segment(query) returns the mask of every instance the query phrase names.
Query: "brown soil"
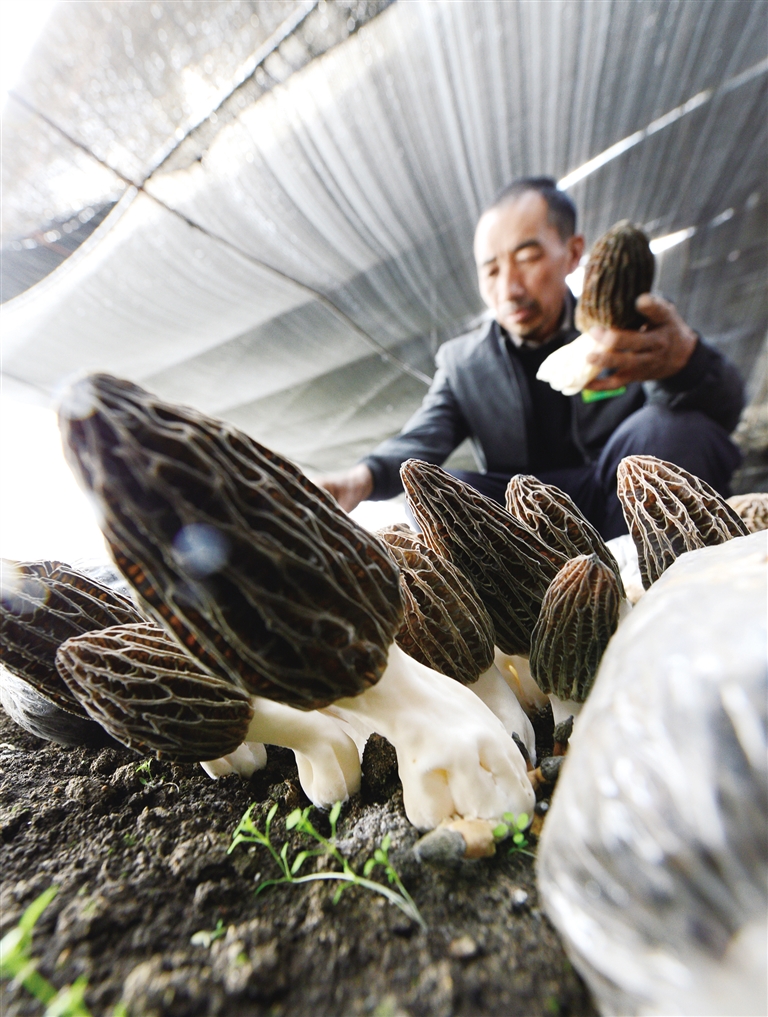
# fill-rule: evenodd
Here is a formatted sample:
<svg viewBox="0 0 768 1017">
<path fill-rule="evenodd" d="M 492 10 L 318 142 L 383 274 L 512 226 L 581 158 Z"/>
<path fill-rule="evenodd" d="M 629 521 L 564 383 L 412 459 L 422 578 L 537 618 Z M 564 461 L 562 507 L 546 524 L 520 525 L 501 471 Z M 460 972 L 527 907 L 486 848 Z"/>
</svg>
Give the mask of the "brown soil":
<svg viewBox="0 0 768 1017">
<path fill-rule="evenodd" d="M 88 980 L 87 1003 L 94 1015 L 109 1015 L 121 999 L 130 1017 L 210 1015 L 284 1017 L 387 1017 L 596 1016 L 596 1011 L 538 903 L 532 859 L 501 849 L 494 858 L 446 868 L 417 863 L 411 849 L 419 836 L 405 818 L 391 747 L 381 739 L 366 752 L 362 793 L 345 806 L 338 826 L 342 851 L 359 869 L 388 831 L 392 839 L 391 858 L 429 926 L 425 933 L 383 898 L 353 886 L 333 905 L 334 883 L 276 887 L 255 897 L 257 882 L 279 874 L 264 847 L 241 847 L 227 855 L 233 831 L 248 805 L 259 801 L 261 817 L 273 801 L 279 805 L 272 838 L 279 846 L 286 838 L 284 817 L 298 805 L 308 804 L 299 787 L 292 752 L 269 748 L 269 766 L 248 781 L 233 776 L 213 783 L 198 766 L 152 761 L 150 775 L 136 769 L 142 759 L 126 749 L 65 749 L 26 734 L 0 711 L 0 829 L 2 833 L 1 933 L 15 926 L 24 908 L 52 883 L 60 890 L 36 926 L 33 948 L 43 974 L 59 987 L 84 974 Z M 2 1015 L 38 1015 L 43 1009 L 23 988 L 5 982 L 0 1003 Z M 207 946 L 189 942 L 194 933 L 217 928 L 227 931 Z M 294 831 L 287 835 L 292 856 L 306 840 Z M 315 811 L 315 823 L 327 834 L 327 819 Z"/>
</svg>

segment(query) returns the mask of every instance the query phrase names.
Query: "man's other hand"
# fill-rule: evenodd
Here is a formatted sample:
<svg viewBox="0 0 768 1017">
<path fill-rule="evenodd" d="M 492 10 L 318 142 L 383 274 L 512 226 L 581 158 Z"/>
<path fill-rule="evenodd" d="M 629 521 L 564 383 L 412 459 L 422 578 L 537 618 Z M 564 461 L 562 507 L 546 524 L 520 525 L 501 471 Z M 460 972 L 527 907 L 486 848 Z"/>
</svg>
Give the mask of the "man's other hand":
<svg viewBox="0 0 768 1017">
<path fill-rule="evenodd" d="M 325 475 L 315 479 L 315 483 L 334 497 L 341 508 L 350 513 L 359 503 L 368 498 L 373 490 L 373 477 L 369 468 L 364 463 L 360 463 L 348 470 Z"/>
<path fill-rule="evenodd" d="M 665 379 L 679 372 L 688 362 L 698 341 L 696 335 L 682 319 L 673 304 L 660 297 L 645 293 L 636 299 L 636 309 L 648 319 L 639 331 L 611 329 L 593 325 L 589 332 L 603 347 L 589 356 L 590 361 L 599 367 L 600 372 L 608 370 L 612 373 L 604 378 L 596 378 L 587 385 L 590 390 L 612 390 L 629 383 Z"/>
</svg>

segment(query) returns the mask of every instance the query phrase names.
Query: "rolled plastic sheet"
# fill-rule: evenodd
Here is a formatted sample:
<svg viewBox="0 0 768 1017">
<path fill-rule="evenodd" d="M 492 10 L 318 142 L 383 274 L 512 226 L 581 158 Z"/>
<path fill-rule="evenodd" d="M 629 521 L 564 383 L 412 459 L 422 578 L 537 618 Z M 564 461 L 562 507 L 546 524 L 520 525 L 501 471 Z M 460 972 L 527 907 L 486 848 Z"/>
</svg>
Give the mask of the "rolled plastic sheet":
<svg viewBox="0 0 768 1017">
<path fill-rule="evenodd" d="M 609 645 L 570 746 L 544 829 L 538 855 L 538 880 L 547 913 L 563 937 L 570 956 L 592 990 L 604 1015 L 692 1015 L 764 1015 L 768 1010 L 767 930 L 768 900 L 768 575 L 768 533 L 763 532 L 684 554 L 654 584 L 620 626 Z"/>
</svg>

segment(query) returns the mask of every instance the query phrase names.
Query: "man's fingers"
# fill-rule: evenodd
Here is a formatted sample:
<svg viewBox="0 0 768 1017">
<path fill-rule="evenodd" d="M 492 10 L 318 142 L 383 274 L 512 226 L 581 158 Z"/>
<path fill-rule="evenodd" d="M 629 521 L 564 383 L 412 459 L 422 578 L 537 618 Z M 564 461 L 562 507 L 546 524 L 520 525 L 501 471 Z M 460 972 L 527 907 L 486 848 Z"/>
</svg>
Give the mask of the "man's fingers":
<svg viewBox="0 0 768 1017">
<path fill-rule="evenodd" d="M 589 355 L 588 360 L 602 368 L 615 366 L 611 359 L 619 356 L 658 352 L 665 347 L 665 338 L 650 332 L 645 333 L 635 332 L 611 331 L 606 331 L 607 342 L 598 337 L 601 347 Z"/>
<path fill-rule="evenodd" d="M 604 358 L 600 363 L 601 371 L 611 371 L 606 377 L 598 377 L 589 383 L 588 388 L 598 391 L 614 389 L 634 381 L 642 381 L 651 376 L 658 362 L 658 350 L 651 350 L 646 352 L 634 353 L 620 353 L 606 354 Z"/>
<path fill-rule="evenodd" d="M 651 325 L 659 325 L 670 321 L 676 312 L 673 304 L 659 296 L 647 293 L 641 295 L 636 299 L 635 306 L 639 313 L 646 317 Z"/>
</svg>

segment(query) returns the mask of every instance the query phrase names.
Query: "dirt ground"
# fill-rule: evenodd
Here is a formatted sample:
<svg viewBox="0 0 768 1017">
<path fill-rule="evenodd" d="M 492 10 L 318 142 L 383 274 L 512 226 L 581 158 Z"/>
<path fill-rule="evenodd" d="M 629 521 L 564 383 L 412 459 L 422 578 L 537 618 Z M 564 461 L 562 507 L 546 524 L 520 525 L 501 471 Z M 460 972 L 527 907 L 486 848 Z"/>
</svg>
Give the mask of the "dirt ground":
<svg viewBox="0 0 768 1017">
<path fill-rule="evenodd" d="M 33 947 L 41 972 L 59 987 L 84 974 L 88 980 L 86 1001 L 93 1014 L 109 1016 L 120 1001 L 130 1017 L 213 1015 L 283 1017 L 492 1017 L 594 1017 L 596 1010 L 539 905 L 531 858 L 501 849 L 494 858 L 445 867 L 419 863 L 411 850 L 419 835 L 405 818 L 392 748 L 382 739 L 366 748 L 362 793 L 344 806 L 338 826 L 341 852 L 360 870 L 387 832 L 391 837 L 390 857 L 429 926 L 426 933 L 380 896 L 353 886 L 334 904 L 335 883 L 278 886 L 255 896 L 257 883 L 279 874 L 265 848 L 241 846 L 227 855 L 233 832 L 251 802 L 262 821 L 272 802 L 279 804 L 272 837 L 278 848 L 287 838 L 290 858 L 308 843 L 296 830 L 286 834 L 285 816 L 308 803 L 299 787 L 292 752 L 270 748 L 268 767 L 247 781 L 233 775 L 214 783 L 196 766 L 152 761 L 148 773 L 140 757 L 125 749 L 66 749 L 28 735 L 0 711 L 0 824 L 2 847 L 0 914 L 3 934 L 16 924 L 26 906 L 52 883 L 60 890 L 36 926 Z M 0 1011 L 5 1017 L 41 1014 L 42 1008 L 23 988 L 3 983 Z M 194 933 L 218 931 L 210 942 L 192 944 Z M 312 813 L 318 829 L 328 834 L 327 816 Z"/>
</svg>

